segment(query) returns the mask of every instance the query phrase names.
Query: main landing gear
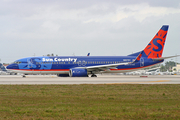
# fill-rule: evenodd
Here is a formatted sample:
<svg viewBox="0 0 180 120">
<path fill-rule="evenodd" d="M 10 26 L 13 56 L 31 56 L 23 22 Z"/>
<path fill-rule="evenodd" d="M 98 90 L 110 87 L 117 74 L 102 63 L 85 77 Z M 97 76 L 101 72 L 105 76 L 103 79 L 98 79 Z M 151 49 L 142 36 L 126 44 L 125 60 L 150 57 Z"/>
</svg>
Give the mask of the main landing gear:
<svg viewBox="0 0 180 120">
<path fill-rule="evenodd" d="M 22 73 L 22 77 L 24 78 L 27 77 L 25 76 L 29 74 L 23 74 Z"/>
<path fill-rule="evenodd" d="M 22 77 L 27 77 L 24 75 L 22 75 Z"/>
<path fill-rule="evenodd" d="M 97 75 L 93 74 L 92 73 L 91 77 L 97 77 Z"/>
</svg>

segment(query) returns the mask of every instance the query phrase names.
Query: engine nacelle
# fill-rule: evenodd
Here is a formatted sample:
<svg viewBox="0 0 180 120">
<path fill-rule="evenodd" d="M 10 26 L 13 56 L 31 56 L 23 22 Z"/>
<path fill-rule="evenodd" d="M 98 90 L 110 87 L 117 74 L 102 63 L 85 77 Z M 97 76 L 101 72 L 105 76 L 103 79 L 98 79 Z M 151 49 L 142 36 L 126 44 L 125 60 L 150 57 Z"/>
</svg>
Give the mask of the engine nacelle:
<svg viewBox="0 0 180 120">
<path fill-rule="evenodd" d="M 87 70 L 86 69 L 74 68 L 72 69 L 70 69 L 69 72 L 69 76 L 72 77 L 88 77 Z"/>
</svg>

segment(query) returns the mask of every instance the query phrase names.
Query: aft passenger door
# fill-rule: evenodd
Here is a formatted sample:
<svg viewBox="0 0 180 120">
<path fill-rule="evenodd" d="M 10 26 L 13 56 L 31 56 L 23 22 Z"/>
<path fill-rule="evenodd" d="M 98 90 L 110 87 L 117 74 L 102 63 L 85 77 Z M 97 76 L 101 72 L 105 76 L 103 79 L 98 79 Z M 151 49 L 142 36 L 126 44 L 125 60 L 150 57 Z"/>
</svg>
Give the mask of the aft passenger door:
<svg viewBox="0 0 180 120">
<path fill-rule="evenodd" d="M 141 56 L 140 63 L 140 67 L 143 67 L 144 65 L 144 60 Z"/>
</svg>

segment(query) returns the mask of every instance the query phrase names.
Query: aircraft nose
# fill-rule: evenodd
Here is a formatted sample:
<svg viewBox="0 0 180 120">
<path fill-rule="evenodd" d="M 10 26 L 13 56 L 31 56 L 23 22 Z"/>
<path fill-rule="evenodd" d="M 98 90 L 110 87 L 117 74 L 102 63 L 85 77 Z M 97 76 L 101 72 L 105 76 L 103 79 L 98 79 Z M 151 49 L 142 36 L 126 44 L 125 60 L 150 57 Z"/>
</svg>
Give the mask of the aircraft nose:
<svg viewBox="0 0 180 120">
<path fill-rule="evenodd" d="M 18 65 L 16 64 L 11 64 L 7 66 L 6 69 L 18 69 Z"/>
<path fill-rule="evenodd" d="M 11 64 L 7 66 L 6 65 L 6 69 L 12 69 L 12 64 Z"/>
</svg>

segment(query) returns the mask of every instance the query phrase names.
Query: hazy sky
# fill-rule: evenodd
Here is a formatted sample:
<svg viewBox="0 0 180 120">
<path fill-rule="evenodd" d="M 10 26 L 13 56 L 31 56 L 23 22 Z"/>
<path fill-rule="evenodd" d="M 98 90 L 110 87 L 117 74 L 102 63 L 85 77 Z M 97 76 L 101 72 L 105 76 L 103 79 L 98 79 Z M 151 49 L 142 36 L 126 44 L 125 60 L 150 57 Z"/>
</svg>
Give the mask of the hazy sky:
<svg viewBox="0 0 180 120">
<path fill-rule="evenodd" d="M 116 56 L 126 55 L 143 50 L 161 27 L 162 25 L 166 24 L 170 25 L 163 54 L 163 56 L 168 56 L 180 54 L 180 0 L 104 0 L 29 0 L 0 0 L 0 38 L 1 44 L 0 56 L 1 62 L 6 62 L 4 63 L 12 62 L 17 59 L 32 56 L 41 56 L 50 53 L 58 54 L 60 56 L 70 56 L 74 54 L 77 56 L 86 56 L 89 51 L 92 56 L 107 56 L 118 55 Z M 177 59 L 180 63 L 180 58 Z"/>
</svg>

